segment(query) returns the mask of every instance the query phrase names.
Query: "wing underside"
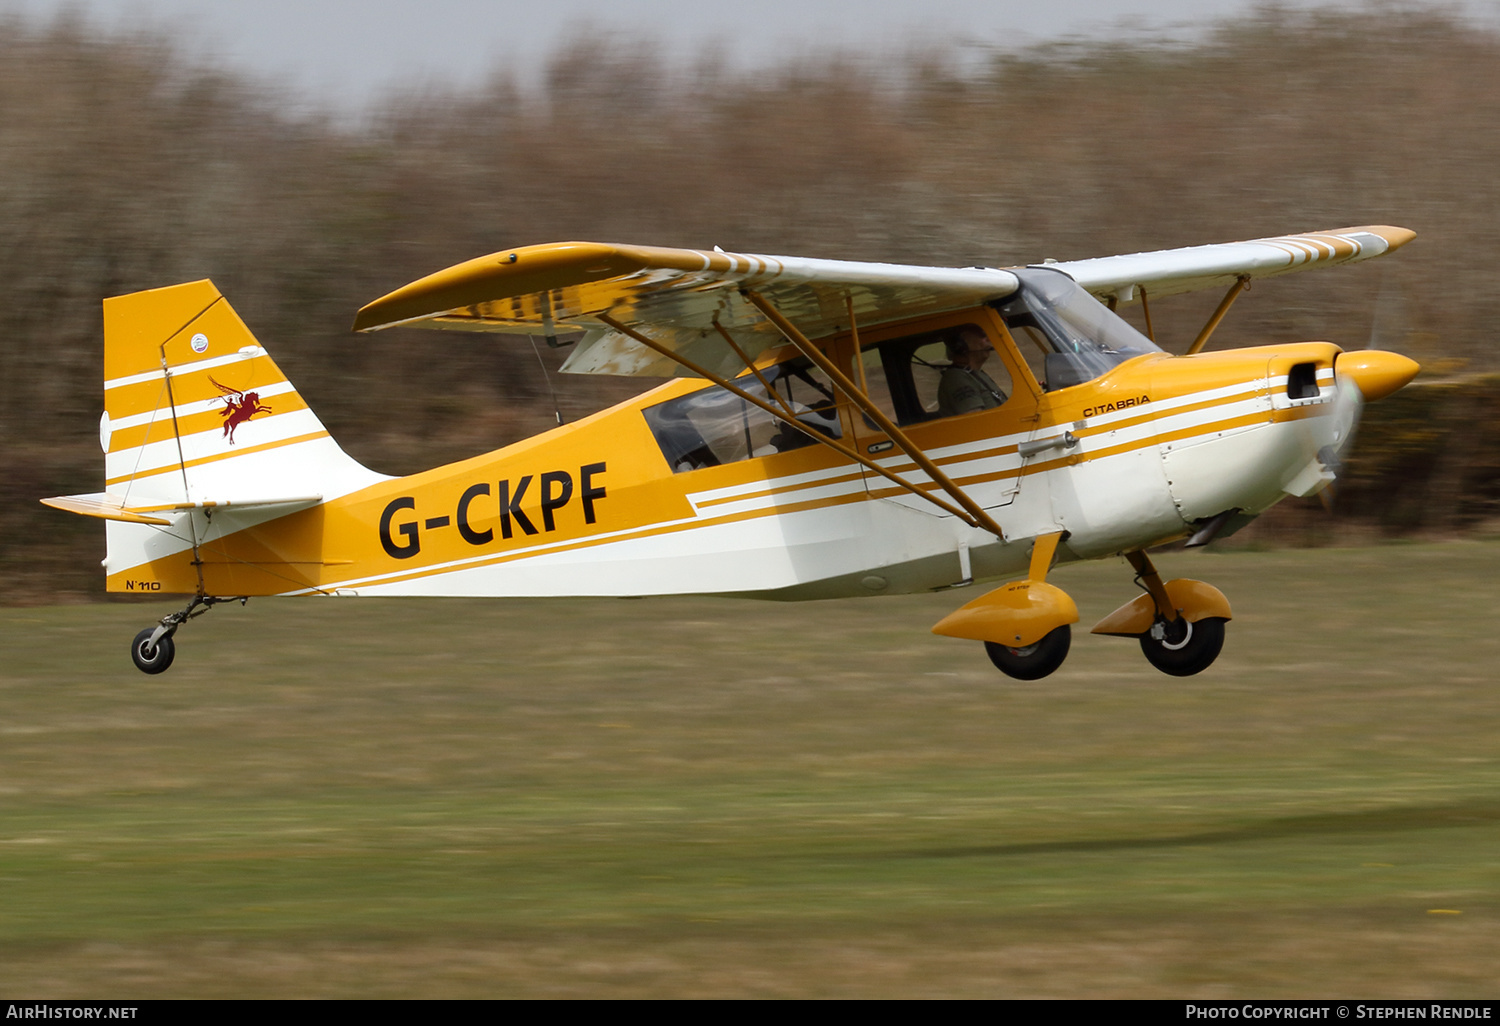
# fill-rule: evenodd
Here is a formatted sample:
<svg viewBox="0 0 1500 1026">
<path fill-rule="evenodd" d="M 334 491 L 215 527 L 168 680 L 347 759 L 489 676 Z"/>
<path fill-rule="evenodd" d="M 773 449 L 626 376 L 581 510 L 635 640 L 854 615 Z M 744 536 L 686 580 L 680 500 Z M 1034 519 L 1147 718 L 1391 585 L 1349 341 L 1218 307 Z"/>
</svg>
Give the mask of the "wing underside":
<svg viewBox="0 0 1500 1026">
<path fill-rule="evenodd" d="M 750 288 L 766 296 L 814 338 L 847 329 L 851 307 L 859 325 L 872 324 L 972 306 L 1014 291 L 1015 276 L 996 269 L 953 269 L 573 242 L 517 248 L 471 260 L 423 278 L 364 307 L 354 321 L 358 331 L 415 323 L 437 328 L 554 336 L 584 332 L 564 367 L 567 372 L 659 376 L 683 373 L 680 365 L 604 325 L 600 314 L 644 331 L 668 348 L 710 368 L 726 369 L 743 364 L 719 332 L 727 330 L 750 358 L 782 342 L 782 337 L 740 293 Z"/>
</svg>

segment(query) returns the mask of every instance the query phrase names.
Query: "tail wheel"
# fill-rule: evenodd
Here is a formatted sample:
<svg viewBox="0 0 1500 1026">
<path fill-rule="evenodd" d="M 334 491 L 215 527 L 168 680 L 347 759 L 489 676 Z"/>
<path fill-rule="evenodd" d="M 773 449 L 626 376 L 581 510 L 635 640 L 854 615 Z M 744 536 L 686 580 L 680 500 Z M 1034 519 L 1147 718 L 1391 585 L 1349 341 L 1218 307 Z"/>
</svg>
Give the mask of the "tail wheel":
<svg viewBox="0 0 1500 1026">
<path fill-rule="evenodd" d="M 1046 677 L 1059 668 L 1069 652 L 1071 640 L 1071 627 L 1065 624 L 1051 631 L 1039 641 L 1031 645 L 1018 648 L 1008 647 L 992 642 L 985 642 L 986 651 L 993 664 L 1002 672 L 1013 678 L 1023 680 L 1034 680 Z"/>
<path fill-rule="evenodd" d="M 164 634 L 152 645 L 151 638 L 157 628 L 146 628 L 136 635 L 131 648 L 132 659 L 138 669 L 147 674 L 158 674 L 164 671 L 172 664 L 175 654 L 175 647 L 171 633 Z"/>
<path fill-rule="evenodd" d="M 1190 624 L 1184 617 L 1171 622 L 1158 620 L 1150 633 L 1140 636 L 1141 647 L 1148 661 L 1161 672 L 1176 676 L 1192 676 L 1208 668 L 1220 654 L 1225 636 L 1225 618 L 1209 617 Z"/>
</svg>

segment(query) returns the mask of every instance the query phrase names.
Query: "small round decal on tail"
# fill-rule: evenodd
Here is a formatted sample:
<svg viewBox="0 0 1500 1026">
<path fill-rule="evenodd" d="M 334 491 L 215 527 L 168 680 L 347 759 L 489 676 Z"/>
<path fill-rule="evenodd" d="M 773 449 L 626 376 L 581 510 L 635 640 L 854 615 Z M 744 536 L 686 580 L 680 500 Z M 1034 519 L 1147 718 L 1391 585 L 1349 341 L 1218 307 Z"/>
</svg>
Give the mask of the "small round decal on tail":
<svg viewBox="0 0 1500 1026">
<path fill-rule="evenodd" d="M 189 342 L 194 353 L 199 354 L 206 352 L 209 342 L 207 336 L 202 333 L 194 334 Z"/>
</svg>

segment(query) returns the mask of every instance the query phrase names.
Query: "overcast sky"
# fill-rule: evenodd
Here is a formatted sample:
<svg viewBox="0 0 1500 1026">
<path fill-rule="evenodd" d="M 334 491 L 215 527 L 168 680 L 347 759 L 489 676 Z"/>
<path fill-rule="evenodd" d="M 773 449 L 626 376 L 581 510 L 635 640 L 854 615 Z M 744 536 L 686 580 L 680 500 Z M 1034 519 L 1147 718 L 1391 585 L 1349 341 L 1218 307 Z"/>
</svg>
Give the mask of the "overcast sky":
<svg viewBox="0 0 1500 1026">
<path fill-rule="evenodd" d="M 784 54 L 831 46 L 880 51 L 932 40 L 958 40 L 978 46 L 1021 44 L 1075 35 L 1099 36 L 1144 31 L 1177 30 L 1254 8 L 1252 0 L 740 0 L 736 3 L 672 0 L 167 0 L 0 0 L 0 10 L 47 19 L 65 8 L 84 11 L 102 29 L 150 23 L 171 29 L 194 55 L 281 82 L 300 95 L 351 111 L 389 88 L 421 82 L 461 86 L 477 83 L 499 65 L 527 74 L 560 41 L 587 28 L 599 38 L 651 39 L 673 53 L 691 54 L 714 42 L 738 65 L 768 62 Z M 1456 7 L 1488 22 L 1500 21 L 1500 0 L 1464 0 L 1424 5 Z M 1338 0 L 1284 0 L 1284 7 L 1355 6 Z"/>
</svg>

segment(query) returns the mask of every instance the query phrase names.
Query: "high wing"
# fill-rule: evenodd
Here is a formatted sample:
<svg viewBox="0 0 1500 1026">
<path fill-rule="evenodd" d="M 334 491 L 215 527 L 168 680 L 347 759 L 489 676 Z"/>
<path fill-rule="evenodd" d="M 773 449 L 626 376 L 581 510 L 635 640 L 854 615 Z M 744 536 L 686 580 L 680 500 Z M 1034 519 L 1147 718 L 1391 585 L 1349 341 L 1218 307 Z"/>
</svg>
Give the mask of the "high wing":
<svg viewBox="0 0 1500 1026">
<path fill-rule="evenodd" d="M 354 321 L 355 331 L 370 331 L 401 325 L 546 336 L 584 332 L 562 370 L 572 373 L 659 376 L 691 373 L 673 359 L 641 344 L 605 320 L 645 333 L 663 348 L 706 369 L 731 376 L 743 370 L 743 361 L 783 342 L 782 333 L 743 292 L 757 292 L 811 340 L 848 329 L 851 315 L 862 328 L 933 313 L 970 308 L 1011 294 L 1019 282 L 1007 269 L 933 267 L 575 242 L 519 247 L 473 259 L 415 281 L 363 307 Z M 1097 297 L 1131 303 L 1144 287 L 1153 297 L 1375 257 L 1401 246 L 1415 234 L 1403 228 L 1368 226 L 1250 241 L 1048 264 L 1071 275 Z"/>
<path fill-rule="evenodd" d="M 359 332 L 412 323 L 439 328 L 545 335 L 581 331 L 586 333 L 563 367 L 565 372 L 657 376 L 685 373 L 679 365 L 603 324 L 601 313 L 629 327 L 646 329 L 659 343 L 711 369 L 738 373 L 744 365 L 714 326 L 725 328 L 750 358 L 784 341 L 778 331 L 740 293 L 747 288 L 762 294 L 813 339 L 848 328 L 850 303 L 861 327 L 975 305 L 1013 293 L 1018 280 L 1007 271 L 987 268 L 943 268 L 574 242 L 517 248 L 470 260 L 411 283 L 359 310 L 354 326 Z"/>
<path fill-rule="evenodd" d="M 1144 287 L 1151 298 L 1229 286 L 1242 277 L 1255 280 L 1309 269 L 1362 261 L 1388 253 L 1416 237 L 1414 232 L 1400 227 L 1373 225 L 1254 240 L 1053 263 L 1047 265 L 1065 271 L 1097 298 L 1128 303 L 1139 300 L 1137 290 Z"/>
</svg>

